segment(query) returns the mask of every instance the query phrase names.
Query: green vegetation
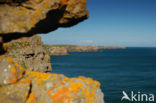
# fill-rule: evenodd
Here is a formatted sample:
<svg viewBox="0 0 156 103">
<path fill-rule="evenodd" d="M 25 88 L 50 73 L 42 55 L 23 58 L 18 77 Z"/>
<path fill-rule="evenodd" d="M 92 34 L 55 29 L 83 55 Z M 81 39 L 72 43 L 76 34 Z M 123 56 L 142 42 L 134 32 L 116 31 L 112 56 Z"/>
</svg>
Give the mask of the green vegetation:
<svg viewBox="0 0 156 103">
<path fill-rule="evenodd" d="M 78 45 L 45 45 L 47 44 L 43 45 L 43 47 L 46 51 L 47 50 L 52 47 L 76 47 Z"/>
<path fill-rule="evenodd" d="M 29 42 L 22 43 L 20 42 L 14 42 L 16 43 L 12 43 L 8 46 L 6 46 L 7 49 L 18 48 L 23 48 L 31 45 L 30 44 Z"/>
<path fill-rule="evenodd" d="M 46 50 L 50 50 L 48 49 L 52 46 L 48 45 L 43 45 L 43 49 Z"/>
<path fill-rule="evenodd" d="M 27 67 L 24 61 L 25 60 L 22 60 L 21 65 L 23 68 L 27 69 Z"/>
</svg>

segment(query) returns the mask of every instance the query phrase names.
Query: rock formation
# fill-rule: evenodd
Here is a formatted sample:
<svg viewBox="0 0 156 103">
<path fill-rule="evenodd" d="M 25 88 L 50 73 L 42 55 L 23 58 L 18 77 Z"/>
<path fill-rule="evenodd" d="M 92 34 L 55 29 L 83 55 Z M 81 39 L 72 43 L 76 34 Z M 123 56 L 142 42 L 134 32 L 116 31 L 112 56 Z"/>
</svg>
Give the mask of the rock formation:
<svg viewBox="0 0 156 103">
<path fill-rule="evenodd" d="M 50 55 L 59 56 L 57 55 L 61 56 L 59 55 L 65 56 L 63 55 L 68 55 L 68 51 L 66 47 L 50 46 L 51 45 L 43 45 L 44 51 L 45 49 L 48 53 L 49 52 Z"/>
<path fill-rule="evenodd" d="M 59 27 L 69 27 L 74 25 L 88 18 L 88 12 L 86 8 L 86 0 L 0 0 L 0 103 L 104 103 L 103 98 L 103 94 L 100 88 L 100 83 L 89 78 L 82 77 L 74 78 L 69 78 L 65 76 L 60 74 L 56 74 L 48 73 L 51 69 L 50 58 L 49 53 L 42 47 L 44 47 L 40 37 L 34 34 L 41 33 L 47 33 L 56 29 Z"/>
<path fill-rule="evenodd" d="M 50 57 L 48 52 L 45 51 L 42 46 L 43 44 L 41 40 L 41 37 L 39 36 L 33 35 L 35 36 L 29 37 L 22 37 L 19 39 L 9 41 L 11 42 L 4 43 L 3 47 L 5 48 L 5 51 L 7 51 L 5 54 L 6 57 L 10 57 L 14 58 L 14 60 L 18 62 L 22 67 L 28 70 L 43 72 L 46 72 L 51 71 Z"/>
<path fill-rule="evenodd" d="M 83 20 L 87 18 L 88 18 L 88 12 L 86 8 L 86 1 L 84 0 L 0 0 L 0 25 L 0 33 L 6 34 L 13 33 L 27 33 L 31 34 L 42 33 L 46 33 L 56 29 L 59 27 L 66 27 L 74 25 Z"/>
<path fill-rule="evenodd" d="M 107 46 L 86 46 L 82 45 L 84 46 L 80 45 L 45 45 L 43 46 L 45 50 L 49 51 L 50 55 L 55 55 L 53 56 L 57 55 L 55 56 L 60 55 L 68 55 L 69 53 L 67 52 L 95 52 L 100 51 L 104 49 L 124 49 L 127 47 L 119 46 L 113 46 L 115 47 Z"/>
</svg>

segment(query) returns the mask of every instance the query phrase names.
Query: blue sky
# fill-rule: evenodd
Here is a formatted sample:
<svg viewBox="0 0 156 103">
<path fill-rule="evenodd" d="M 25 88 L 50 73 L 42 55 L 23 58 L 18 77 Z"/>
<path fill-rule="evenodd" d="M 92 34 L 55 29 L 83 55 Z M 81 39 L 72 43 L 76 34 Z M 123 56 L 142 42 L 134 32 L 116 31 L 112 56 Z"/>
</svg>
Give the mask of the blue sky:
<svg viewBox="0 0 156 103">
<path fill-rule="evenodd" d="M 94 45 L 115 46 L 130 46 L 151 47 L 156 47 L 156 0 L 88 0 L 88 4 L 87 7 L 90 13 L 90 18 L 87 20 L 78 24 L 78 25 L 68 28 L 60 28 L 46 35 L 41 35 L 43 39 L 43 42 L 47 44 L 67 44 L 88 45 Z"/>
</svg>

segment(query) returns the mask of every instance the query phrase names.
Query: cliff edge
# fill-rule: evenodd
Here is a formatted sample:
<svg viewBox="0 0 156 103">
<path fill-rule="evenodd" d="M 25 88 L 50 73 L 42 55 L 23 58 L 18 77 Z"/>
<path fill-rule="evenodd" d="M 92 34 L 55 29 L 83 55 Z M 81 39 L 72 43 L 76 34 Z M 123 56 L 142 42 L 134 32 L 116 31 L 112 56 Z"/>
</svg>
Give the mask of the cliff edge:
<svg viewBox="0 0 156 103">
<path fill-rule="evenodd" d="M 49 55 L 57 56 L 61 55 L 65 56 L 63 55 L 68 55 L 70 51 L 71 52 L 99 52 L 105 49 L 126 49 L 126 47 L 122 46 L 97 46 L 87 45 L 89 46 L 85 45 L 43 45 L 44 50 L 45 50 L 51 54 Z"/>
<path fill-rule="evenodd" d="M 40 33 L 47 33 L 55 30 L 59 27 L 69 27 L 74 25 L 88 18 L 89 14 L 86 8 L 86 0 L 0 0 L 0 92 L 0 103 L 104 103 L 103 96 L 104 96 L 100 88 L 100 83 L 90 78 L 81 77 L 73 78 L 69 78 L 61 74 L 48 73 L 52 70 L 49 53 L 43 48 L 43 44 L 40 36 L 34 35 Z"/>
</svg>

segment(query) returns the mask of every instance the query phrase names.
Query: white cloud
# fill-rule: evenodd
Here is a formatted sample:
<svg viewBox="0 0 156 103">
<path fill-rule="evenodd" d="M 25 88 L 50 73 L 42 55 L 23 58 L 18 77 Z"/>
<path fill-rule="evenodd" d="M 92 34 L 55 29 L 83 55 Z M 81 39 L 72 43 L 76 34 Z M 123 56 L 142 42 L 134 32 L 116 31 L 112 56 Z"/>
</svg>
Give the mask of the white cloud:
<svg viewBox="0 0 156 103">
<path fill-rule="evenodd" d="M 92 40 L 87 40 L 83 41 L 78 41 L 75 43 L 94 43 L 94 41 Z"/>
</svg>

